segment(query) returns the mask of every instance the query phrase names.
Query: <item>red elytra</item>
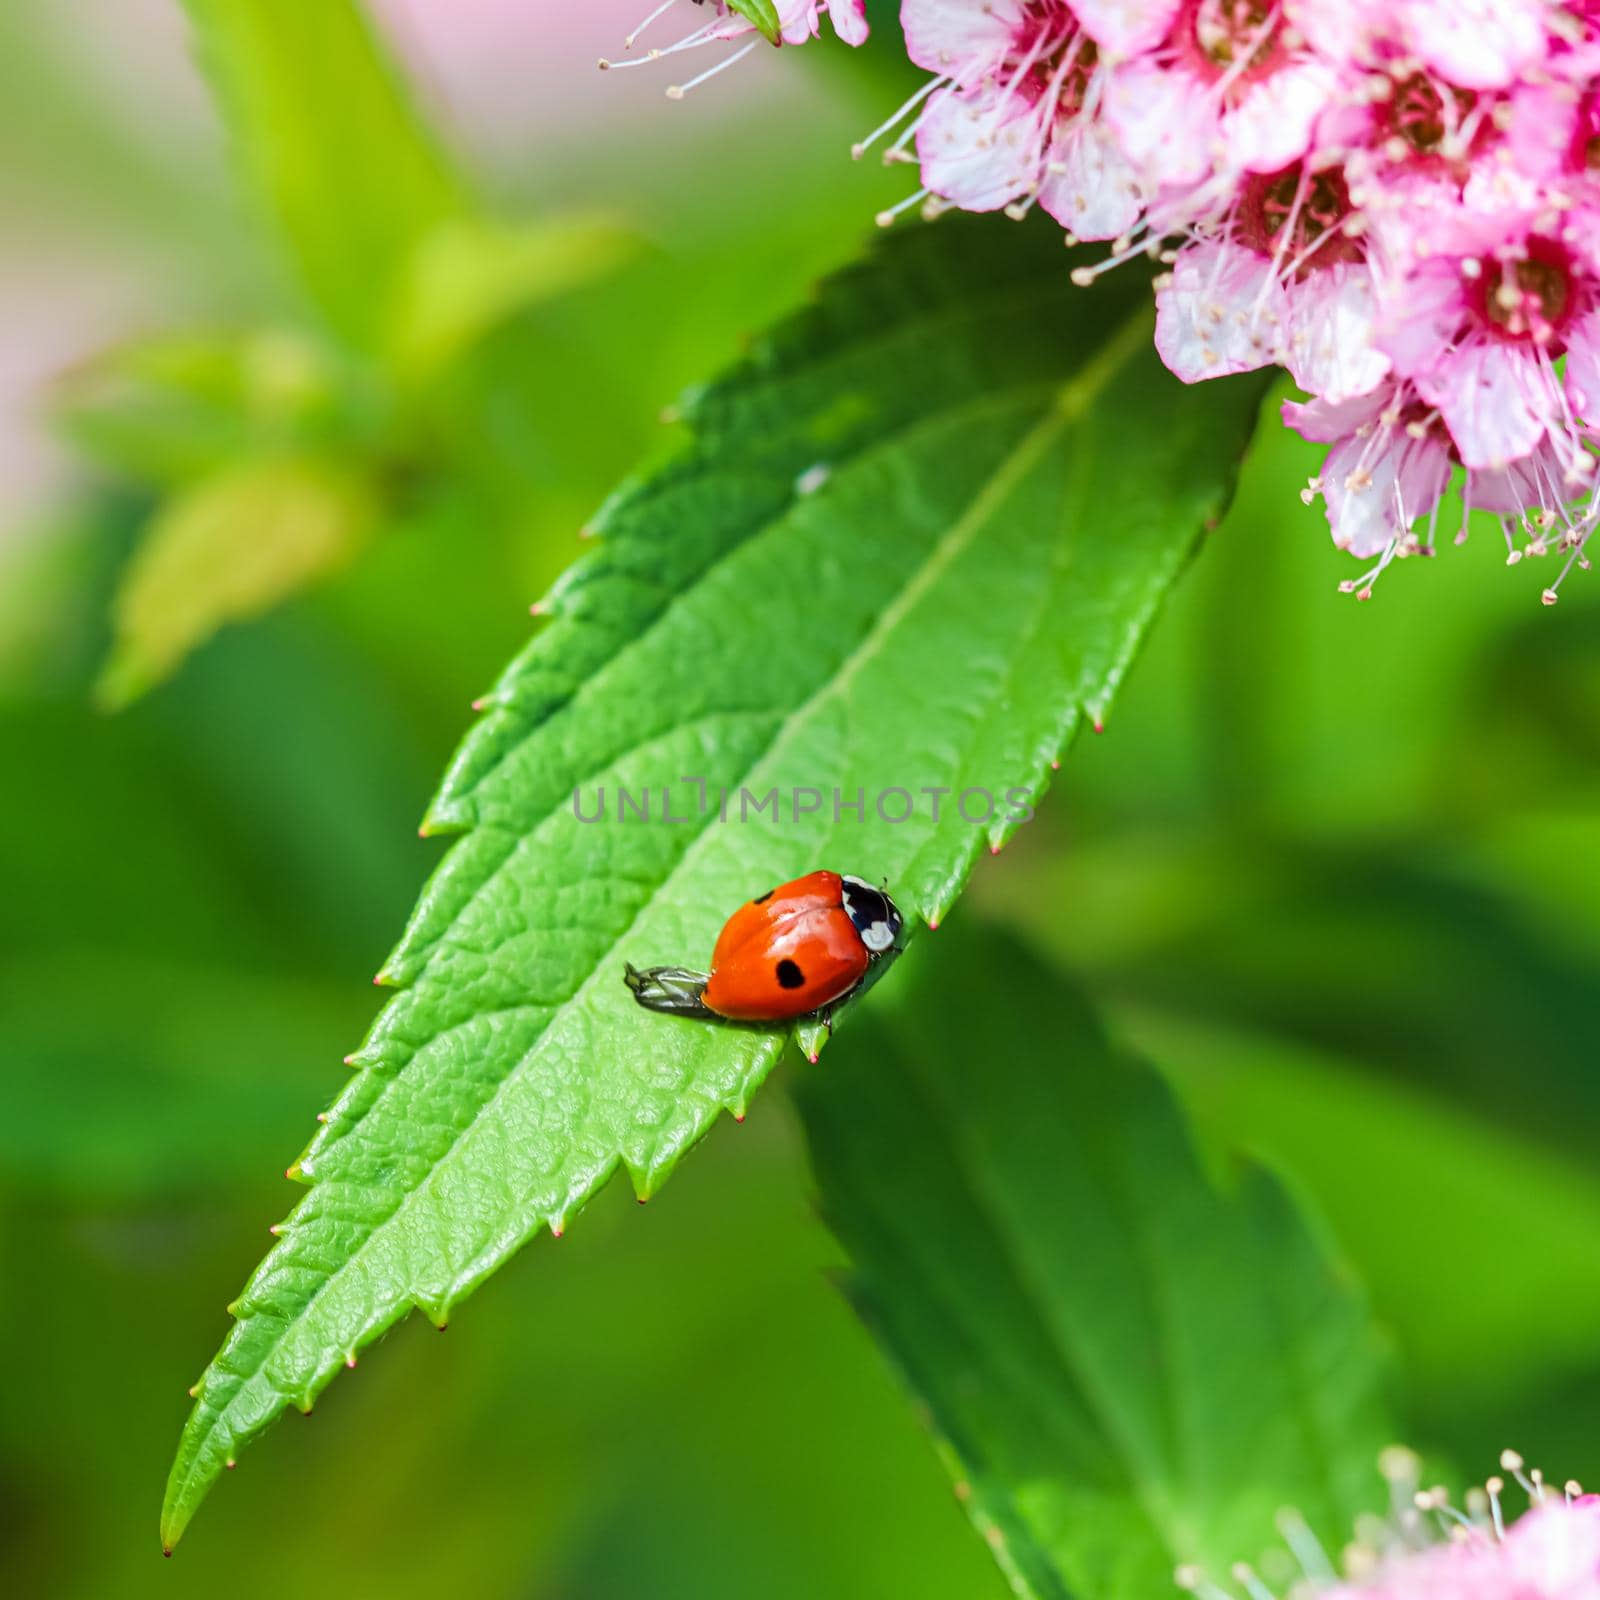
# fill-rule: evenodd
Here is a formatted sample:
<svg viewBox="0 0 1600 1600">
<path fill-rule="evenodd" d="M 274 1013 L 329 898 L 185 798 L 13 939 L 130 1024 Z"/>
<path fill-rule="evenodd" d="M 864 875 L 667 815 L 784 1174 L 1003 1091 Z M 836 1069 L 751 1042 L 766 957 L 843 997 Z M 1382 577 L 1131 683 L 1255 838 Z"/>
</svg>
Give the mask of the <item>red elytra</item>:
<svg viewBox="0 0 1600 1600">
<path fill-rule="evenodd" d="M 874 961 L 894 946 L 903 921 L 890 896 L 860 878 L 820 869 L 771 890 L 739 907 L 726 922 L 715 944 L 709 975 L 674 967 L 626 968 L 626 982 L 641 1006 L 671 1014 L 720 1017 L 737 1021 L 785 1021 L 829 1010 L 862 983 Z"/>
</svg>

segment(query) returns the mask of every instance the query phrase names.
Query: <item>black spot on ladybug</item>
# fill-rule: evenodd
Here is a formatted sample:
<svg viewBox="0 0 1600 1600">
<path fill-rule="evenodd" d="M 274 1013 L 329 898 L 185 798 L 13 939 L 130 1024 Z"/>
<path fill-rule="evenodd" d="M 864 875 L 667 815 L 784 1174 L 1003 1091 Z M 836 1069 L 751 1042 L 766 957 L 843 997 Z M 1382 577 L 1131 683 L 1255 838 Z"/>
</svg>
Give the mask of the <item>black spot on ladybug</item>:
<svg viewBox="0 0 1600 1600">
<path fill-rule="evenodd" d="M 775 889 L 769 889 L 766 893 L 754 899 L 751 903 L 757 905 L 761 904 L 772 898 L 776 891 Z"/>
<path fill-rule="evenodd" d="M 801 969 L 793 960 L 786 958 L 778 962 L 776 968 L 776 976 L 781 989 L 794 989 L 802 986 L 804 979 Z"/>
</svg>

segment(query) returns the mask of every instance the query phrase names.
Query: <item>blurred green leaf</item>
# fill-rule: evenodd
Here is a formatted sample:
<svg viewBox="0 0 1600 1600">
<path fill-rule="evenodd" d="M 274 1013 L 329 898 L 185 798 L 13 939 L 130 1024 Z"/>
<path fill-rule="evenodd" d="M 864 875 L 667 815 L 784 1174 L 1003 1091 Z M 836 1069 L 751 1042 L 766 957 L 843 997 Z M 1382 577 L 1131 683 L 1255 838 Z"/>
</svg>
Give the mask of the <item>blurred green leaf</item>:
<svg viewBox="0 0 1600 1600">
<path fill-rule="evenodd" d="M 768 41 L 775 44 L 780 43 L 781 31 L 781 20 L 773 0 L 728 0 L 729 10 L 751 22 Z"/>
<path fill-rule="evenodd" d="M 237 1303 L 238 1325 L 203 1381 L 170 1478 L 162 1531 L 170 1545 L 227 1459 L 291 1403 L 306 1406 L 358 1349 L 418 1305 L 437 1321 L 541 1227 L 559 1230 L 620 1164 L 647 1197 L 726 1108 L 739 1113 L 782 1051 L 781 1031 L 710 1026 L 640 1013 L 619 979 L 622 962 L 698 957 L 731 907 L 765 884 L 827 861 L 890 878 L 909 913 L 936 920 L 954 899 L 985 839 L 997 847 L 1021 817 L 1008 799 L 979 827 L 952 808 L 904 820 L 897 805 L 844 822 L 828 803 L 753 827 L 713 827 L 680 775 L 754 792 L 940 785 L 949 793 L 1037 785 L 1085 712 L 1099 718 L 1202 524 L 1220 510 L 1253 418 L 1257 385 L 1218 385 L 1202 397 L 1164 377 L 1148 343 L 1147 285 L 1128 276 L 1083 316 L 1052 231 L 981 223 L 904 232 L 690 403 L 697 440 L 681 461 L 618 494 L 600 520 L 607 540 L 552 596 L 553 625 L 503 675 L 428 814 L 431 830 L 471 830 L 436 874 L 380 979 L 403 987 L 353 1059 L 362 1067 L 298 1166 L 314 1187 Z M 675 785 L 686 826 L 585 825 L 574 789 Z M 1103 538 L 1100 515 L 1117 506 L 1117 539 Z"/>
<path fill-rule="evenodd" d="M 356 554 L 371 532 L 378 510 L 377 492 L 361 472 L 326 461 L 293 457 L 249 462 L 224 470 L 169 498 L 146 531 L 124 577 L 114 605 L 115 640 L 95 692 L 104 706 L 121 707 L 169 675 L 187 654 L 227 622 L 256 616 L 307 584 L 340 569 Z"/>
<path fill-rule="evenodd" d="M 1527 885 L 1503 880 L 1467 835 L 1452 846 L 1438 829 L 1339 846 L 1260 828 L 1240 834 L 1225 815 L 1204 831 L 1137 821 L 1132 796 L 1114 828 L 1088 827 L 1081 846 L 985 886 L 988 906 L 1023 926 L 1066 965 L 1092 975 L 1097 989 L 1136 1003 L 1307 1043 L 1421 1084 L 1586 1160 L 1600 1124 L 1600 1078 L 1592 1069 L 1597 1047 L 1592 995 L 1600 978 L 1592 955 L 1593 887 L 1561 854 L 1583 843 L 1580 829 L 1541 837 L 1542 873 L 1568 872 L 1574 898 L 1589 909 L 1590 936 L 1565 938 L 1554 892 L 1525 903 Z M 1515 1060 L 1523 1093 L 1505 1095 L 1506 1062 Z M 1153 719 L 1148 712 L 1123 724 L 1137 738 Z M 1137 765 L 1138 750 L 1116 751 Z"/>
<path fill-rule="evenodd" d="M 56 393 L 56 414 L 74 441 L 101 460 L 148 483 L 182 483 L 231 464 L 249 452 L 306 443 L 327 431 L 338 401 L 340 378 L 319 346 L 289 331 L 160 335 L 114 347 L 74 371 Z"/>
<path fill-rule="evenodd" d="M 1459 1407 L 1490 1352 L 1516 1348 L 1519 1358 L 1496 1373 L 1495 1387 L 1503 1398 L 1536 1386 L 1556 1367 L 1580 1371 L 1593 1363 L 1600 1327 L 1600 1175 L 1497 1121 L 1475 1115 L 1461 1099 L 1387 1079 L 1360 1064 L 1282 1037 L 1168 1013 L 1138 1011 L 1129 1025 L 1183 1095 L 1199 1123 L 1216 1137 L 1265 1158 L 1313 1199 L 1371 1292 L 1375 1310 L 1407 1359 L 1412 1408 L 1443 1411 Z M 1439 1228 L 1445 1248 L 1418 1248 L 1418 1234 Z"/>
<path fill-rule="evenodd" d="M 239 166 L 289 251 L 303 285 L 333 328 L 355 344 L 371 350 L 387 332 L 390 296 L 397 272 L 429 231 L 470 209 L 462 187 L 409 101 L 409 96 L 354 0 L 183 0 L 193 23 L 200 58 L 229 126 Z"/>
<path fill-rule="evenodd" d="M 46 1187 L 85 1203 L 130 1202 L 215 1187 L 238 1172 L 239 1161 L 256 1159 L 266 1130 L 289 1138 L 304 1123 L 306 1098 L 332 1082 L 338 1067 L 328 1046 L 329 1030 L 348 1023 L 352 1007 L 349 992 L 328 984 L 150 958 L 135 949 L 83 946 L 10 959 L 0 971 L 0 1014 L 4 1019 L 6 1114 L 0 1121 L 0 1177 L 36 1193 Z M 97 1003 L 86 1007 L 82 997 L 92 987 Z"/>
<path fill-rule="evenodd" d="M 519 311 L 605 273 L 625 260 L 636 247 L 636 237 L 612 220 L 570 218 L 555 222 L 518 225 L 465 219 L 442 224 L 419 242 L 396 289 L 388 360 L 402 382 L 424 385 L 477 341 Z"/>
<path fill-rule="evenodd" d="M 1286 1193 L 1259 1169 L 1247 1166 L 1221 1184 L 1203 1171 L 1170 1095 L 1156 1075 L 1109 1044 L 1079 995 L 1009 942 L 991 935 L 921 941 L 895 1001 L 799 1092 L 825 1212 L 852 1257 L 851 1296 L 931 1412 L 968 1511 L 1020 1595 L 1140 1600 L 1168 1591 L 1174 1564 L 1194 1562 L 1218 1576 L 1275 1545 L 1274 1514 L 1287 1503 L 1304 1514 L 1329 1548 L 1341 1547 L 1355 1515 L 1380 1497 L 1375 1456 L 1389 1438 L 1379 1398 L 1380 1354 L 1360 1297 L 1336 1272 Z"/>
</svg>

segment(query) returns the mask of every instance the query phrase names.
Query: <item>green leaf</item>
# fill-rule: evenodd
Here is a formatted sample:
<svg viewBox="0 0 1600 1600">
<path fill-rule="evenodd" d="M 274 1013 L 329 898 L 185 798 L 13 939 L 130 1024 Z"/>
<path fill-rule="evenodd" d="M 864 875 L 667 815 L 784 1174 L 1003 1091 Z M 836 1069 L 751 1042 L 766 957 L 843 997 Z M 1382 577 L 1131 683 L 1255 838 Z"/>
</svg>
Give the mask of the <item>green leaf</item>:
<svg viewBox="0 0 1600 1600">
<path fill-rule="evenodd" d="M 424 384 L 513 314 L 590 280 L 620 264 L 636 246 L 635 238 L 614 222 L 595 218 L 517 225 L 461 220 L 442 225 L 420 241 L 397 288 L 391 322 L 389 362 L 404 381 Z"/>
<path fill-rule="evenodd" d="M 1342 1548 L 1355 1515 L 1382 1497 L 1375 1457 L 1389 1438 L 1377 1394 L 1382 1363 L 1359 1296 L 1334 1270 L 1287 1194 L 1259 1168 L 1245 1167 L 1221 1182 L 1204 1172 L 1171 1096 L 1157 1075 L 1110 1044 L 1078 994 L 1008 941 L 988 931 L 978 938 L 923 940 L 895 997 L 823 1072 L 804 1079 L 800 1096 L 826 1215 L 852 1257 L 851 1297 L 929 1410 L 965 1506 L 1020 1596 L 1142 1600 L 1171 1591 L 1174 1565 L 1194 1562 L 1216 1577 L 1279 1546 L 1274 1513 L 1295 1506 L 1330 1550 Z"/>
<path fill-rule="evenodd" d="M 353 0 L 184 0 L 193 23 L 200 61 L 216 93 L 244 175 L 259 204 L 273 218 L 307 291 L 336 331 L 369 348 L 386 332 L 390 288 L 397 270 L 428 231 L 469 209 L 460 184 L 410 103 L 404 88 Z"/>
<path fill-rule="evenodd" d="M 222 470 L 168 499 L 144 534 L 124 576 L 114 604 L 115 642 L 96 688 L 97 697 L 108 709 L 123 706 L 169 676 L 189 653 L 225 623 L 257 616 L 304 586 L 343 567 L 365 543 L 377 516 L 378 499 L 370 483 L 357 471 L 320 460 L 292 458 L 248 462 Z"/>
<path fill-rule="evenodd" d="M 1260 390 L 1250 382 L 1186 390 L 1166 375 L 1149 347 L 1148 285 L 1130 275 L 1090 302 L 1070 287 L 1057 232 L 988 221 L 903 232 L 688 405 L 696 440 L 679 461 L 618 493 L 599 518 L 604 540 L 546 602 L 554 620 L 498 682 L 429 811 L 427 829 L 466 831 L 427 888 L 380 980 L 401 987 L 354 1060 L 361 1068 L 297 1168 L 314 1186 L 238 1302 L 239 1322 L 204 1381 L 170 1479 L 163 1532 L 170 1545 L 227 1459 L 291 1402 L 306 1406 L 354 1352 L 418 1305 L 437 1321 L 538 1230 L 558 1231 L 621 1165 L 646 1198 L 725 1109 L 739 1113 L 784 1048 L 780 1030 L 715 1026 L 640 1012 L 621 981 L 623 961 L 703 961 L 725 916 L 752 893 L 821 863 L 888 879 L 909 918 L 942 917 L 986 842 L 995 848 L 1019 825 L 1007 789 L 1038 789 L 1085 712 L 1100 719 L 1164 593 L 1227 496 Z M 903 822 L 900 799 L 835 815 L 831 791 L 950 790 Z M 964 821 L 954 797 L 985 786 L 999 799 L 990 822 Z M 652 822 L 617 821 L 618 786 L 650 794 Z M 782 805 L 741 823 L 741 790 Z M 603 788 L 611 820 L 584 823 L 592 808 Z"/>
<path fill-rule="evenodd" d="M 774 44 L 781 43 L 781 19 L 773 0 L 728 0 L 729 9 L 750 21 L 768 41 Z"/>
</svg>

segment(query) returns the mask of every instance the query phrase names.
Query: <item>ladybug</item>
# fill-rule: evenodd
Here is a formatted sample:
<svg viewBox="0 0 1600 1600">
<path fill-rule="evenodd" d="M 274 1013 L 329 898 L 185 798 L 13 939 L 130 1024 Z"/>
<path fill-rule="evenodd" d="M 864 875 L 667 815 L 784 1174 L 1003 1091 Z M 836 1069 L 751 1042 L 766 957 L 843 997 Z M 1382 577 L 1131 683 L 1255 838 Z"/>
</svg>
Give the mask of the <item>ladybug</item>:
<svg viewBox="0 0 1600 1600">
<path fill-rule="evenodd" d="M 723 1018 L 742 1022 L 785 1021 L 830 1010 L 859 986 L 875 961 L 895 947 L 904 919 L 887 893 L 859 878 L 820 869 L 771 890 L 739 907 L 726 922 L 715 944 L 709 975 L 674 967 L 626 968 L 625 981 L 641 1007 L 677 1015 Z"/>
</svg>

